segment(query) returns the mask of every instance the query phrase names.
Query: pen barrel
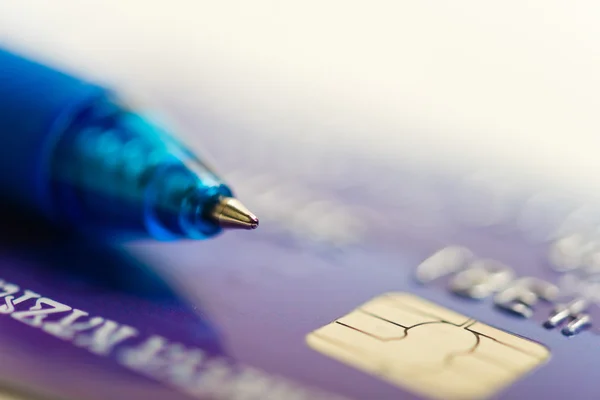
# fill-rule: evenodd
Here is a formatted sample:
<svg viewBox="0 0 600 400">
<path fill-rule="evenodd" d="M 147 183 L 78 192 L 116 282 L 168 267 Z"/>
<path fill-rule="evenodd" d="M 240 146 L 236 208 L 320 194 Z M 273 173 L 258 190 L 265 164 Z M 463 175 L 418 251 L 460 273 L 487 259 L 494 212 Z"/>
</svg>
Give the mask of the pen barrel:
<svg viewBox="0 0 600 400">
<path fill-rule="evenodd" d="M 168 134 L 139 115 L 124 109 L 109 98 L 103 98 L 78 114 L 58 141 L 51 166 L 53 203 L 63 219 L 107 233 L 131 236 L 150 235 L 158 239 L 171 239 L 185 237 L 201 238 L 211 236 L 221 231 L 216 223 L 198 217 L 207 214 L 201 207 L 213 207 L 221 196 L 232 196 L 231 192 L 208 167 L 189 152 Z"/>
<path fill-rule="evenodd" d="M 52 214 L 52 205 L 49 200 L 51 164 L 55 145 L 75 114 L 105 94 L 105 90 L 0 49 L 0 186 L 3 196 L 7 196 L 22 205 L 41 210 L 46 214 Z"/>
<path fill-rule="evenodd" d="M 50 218 L 87 231 L 128 237 L 151 236 L 162 240 L 184 237 L 202 238 L 212 236 L 221 230 L 215 222 L 203 217 L 221 196 L 232 196 L 231 192 L 209 168 L 169 135 L 139 115 L 124 108 L 105 90 L 5 52 L 0 52 L 0 184 L 5 196 Z"/>
</svg>

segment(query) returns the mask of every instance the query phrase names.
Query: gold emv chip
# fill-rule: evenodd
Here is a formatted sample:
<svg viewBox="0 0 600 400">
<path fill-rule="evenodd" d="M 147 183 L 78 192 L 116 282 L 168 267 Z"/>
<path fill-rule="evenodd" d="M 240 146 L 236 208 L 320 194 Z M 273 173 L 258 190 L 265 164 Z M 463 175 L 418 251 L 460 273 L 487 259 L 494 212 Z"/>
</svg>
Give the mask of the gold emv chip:
<svg viewBox="0 0 600 400">
<path fill-rule="evenodd" d="M 550 354 L 547 348 L 535 342 L 492 327 L 407 293 L 388 293 L 371 300 L 343 317 L 307 335 L 307 344 L 315 350 L 379 377 L 401 387 L 434 399 L 480 399 L 489 397 L 546 361 Z"/>
</svg>

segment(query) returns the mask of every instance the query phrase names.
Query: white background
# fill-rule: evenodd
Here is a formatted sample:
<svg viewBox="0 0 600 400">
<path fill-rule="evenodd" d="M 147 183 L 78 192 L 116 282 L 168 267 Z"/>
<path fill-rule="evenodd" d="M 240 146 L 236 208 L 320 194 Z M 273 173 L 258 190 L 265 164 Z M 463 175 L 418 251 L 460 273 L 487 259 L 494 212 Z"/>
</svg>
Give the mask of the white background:
<svg viewBox="0 0 600 400">
<path fill-rule="evenodd" d="M 183 101 L 196 104 L 225 119 L 274 135 L 301 135 L 310 133 L 328 145 L 337 137 L 337 145 L 356 147 L 375 157 L 412 157 L 434 163 L 450 165 L 469 160 L 513 167 L 596 190 L 596 175 L 600 168 L 599 147 L 600 107 L 600 2 L 530 1 L 348 1 L 240 1 L 56 0 L 50 1 L 4 0 L 0 1 L 0 43 L 27 52 L 117 86 L 126 91 L 160 94 L 166 88 L 180 91 Z"/>
</svg>

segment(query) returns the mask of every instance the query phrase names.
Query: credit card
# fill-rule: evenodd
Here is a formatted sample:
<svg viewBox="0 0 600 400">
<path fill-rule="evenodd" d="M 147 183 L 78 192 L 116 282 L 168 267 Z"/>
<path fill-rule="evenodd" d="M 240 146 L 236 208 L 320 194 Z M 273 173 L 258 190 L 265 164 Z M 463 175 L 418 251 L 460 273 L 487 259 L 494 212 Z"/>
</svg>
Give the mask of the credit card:
<svg viewBox="0 0 600 400">
<path fill-rule="evenodd" d="M 128 399 L 247 399 L 274 398 L 315 399 L 337 397 L 317 388 L 299 384 L 280 374 L 273 374 L 236 360 L 226 350 L 219 328 L 208 319 L 200 304 L 175 290 L 168 275 L 157 274 L 156 269 L 118 246 L 91 242 L 43 224 L 37 219 L 22 215 L 13 205 L 2 204 L 3 225 L 0 234 L 0 350 L 2 356 L 0 371 L 0 396 L 11 396 L 17 399 L 79 399 L 83 400 Z"/>
<path fill-rule="evenodd" d="M 0 293 L 0 346 L 3 356 L 0 379 L 8 385 L 52 398 L 77 399 L 426 399 L 511 399 L 540 397 L 596 399 L 600 391 L 594 376 L 600 365 L 597 327 L 597 245 L 594 241 L 599 213 L 593 200 L 582 195 L 564 196 L 563 190 L 502 172 L 448 171 L 361 159 L 359 155 L 343 154 L 340 160 L 303 148 L 303 162 L 296 147 L 254 137 L 262 148 L 297 164 L 274 168 L 259 157 L 245 157 L 243 138 L 237 148 L 207 141 L 219 167 L 242 199 L 261 216 L 261 228 L 252 232 L 230 232 L 213 241 L 168 243 L 136 242 L 121 246 L 91 245 L 56 232 L 31 233 L 31 221 L 10 223 L 3 235 Z"/>
<path fill-rule="evenodd" d="M 492 169 L 481 163 L 444 170 L 431 163 L 385 162 L 359 154 L 329 152 L 329 146 L 291 146 L 272 138 L 263 142 L 253 136 L 240 140 L 239 146 L 247 150 L 253 140 L 264 151 L 254 158 L 242 155 L 241 148 L 215 146 L 220 166 L 246 203 L 263 218 L 257 234 L 233 233 L 201 246 L 190 243 L 133 245 L 130 249 L 174 277 L 182 291 L 203 305 L 222 333 L 229 354 L 239 361 L 292 378 L 299 383 L 355 399 L 444 399 L 597 398 L 600 390 L 593 377 L 598 366 L 597 292 L 599 204 L 591 194 L 505 166 Z M 374 342 L 388 334 L 416 341 L 385 347 Z M 395 307 L 382 309 L 376 304 L 391 293 L 402 293 Z M 269 168 L 264 159 L 270 151 L 278 161 L 278 168 Z M 434 328 L 410 330 L 431 321 L 441 324 Z M 369 307 L 370 318 L 356 316 Z M 407 298 L 414 312 L 407 314 Z"/>
<path fill-rule="evenodd" d="M 10 386 L 50 398 L 91 400 L 120 399 L 331 399 L 482 399 L 559 398 L 598 399 L 600 389 L 594 377 L 600 366 L 597 307 L 600 246 L 597 240 L 600 211 L 593 197 L 504 168 L 489 170 L 477 164 L 450 170 L 428 163 L 411 163 L 403 159 L 383 161 L 366 153 L 344 152 L 331 143 L 262 136 L 239 129 L 214 127 L 204 120 L 201 127 L 222 133 L 201 138 L 216 165 L 244 202 L 261 217 L 261 228 L 252 232 L 230 232 L 212 241 L 165 243 L 146 241 L 125 244 L 93 245 L 59 232 L 33 230 L 37 221 L 5 219 L 0 258 L 0 349 L 3 355 L 0 380 Z M 7 217 L 16 218 L 6 207 Z"/>
</svg>

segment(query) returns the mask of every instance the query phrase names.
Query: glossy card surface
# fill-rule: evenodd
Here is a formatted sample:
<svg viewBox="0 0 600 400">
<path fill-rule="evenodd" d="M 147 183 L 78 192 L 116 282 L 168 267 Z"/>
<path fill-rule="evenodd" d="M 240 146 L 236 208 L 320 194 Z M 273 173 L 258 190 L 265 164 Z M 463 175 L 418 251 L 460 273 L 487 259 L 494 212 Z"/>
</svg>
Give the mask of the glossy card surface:
<svg viewBox="0 0 600 400">
<path fill-rule="evenodd" d="M 281 168 L 267 168 L 262 157 L 243 158 L 244 138 L 240 138 L 239 147 L 223 146 L 216 140 L 204 142 L 242 199 L 261 217 L 261 228 L 252 232 L 230 232 L 212 241 L 167 243 L 137 242 L 121 246 L 84 243 L 60 232 L 38 230 L 21 221 L 22 232 L 3 233 L 0 322 L 3 362 L 0 373 L 5 384 L 58 399 L 315 399 L 526 398 L 550 396 L 595 399 L 600 392 L 594 378 L 599 366 L 595 274 L 597 261 L 594 234 L 598 214 L 593 201 L 578 193 L 566 198 L 552 188 L 505 172 L 483 173 L 479 170 L 442 172 L 434 168 L 397 164 L 382 165 L 347 154 L 341 158 L 319 157 L 319 149 L 295 147 L 269 140 L 257 144 L 255 136 L 253 145 L 272 149 Z M 486 367 L 472 368 L 480 359 L 455 357 L 449 364 L 458 381 L 469 382 L 474 375 L 478 383 L 457 387 L 453 379 L 436 377 L 414 382 L 414 368 L 428 368 L 415 359 L 421 348 L 394 347 L 382 352 L 360 335 L 349 340 L 367 353 L 357 361 L 313 340 L 316 331 L 329 338 L 333 320 L 368 331 L 351 311 L 366 303 L 373 315 L 397 325 L 417 325 L 423 317 L 405 313 L 406 301 L 420 305 L 431 318 L 452 322 L 487 338 Z M 436 347 L 421 343 L 434 361 L 448 356 L 456 337 L 443 330 L 434 332 Z M 398 361 L 385 374 L 366 362 L 382 355 Z M 397 312 L 376 302 L 389 292 L 402 292 Z M 311 164 L 301 164 L 300 153 L 311 154 Z M 406 356 L 416 364 L 400 364 Z M 511 343 L 512 351 L 498 349 Z M 312 172 L 323 163 L 322 173 Z M 280 160 L 297 161 L 293 166 Z"/>
</svg>

